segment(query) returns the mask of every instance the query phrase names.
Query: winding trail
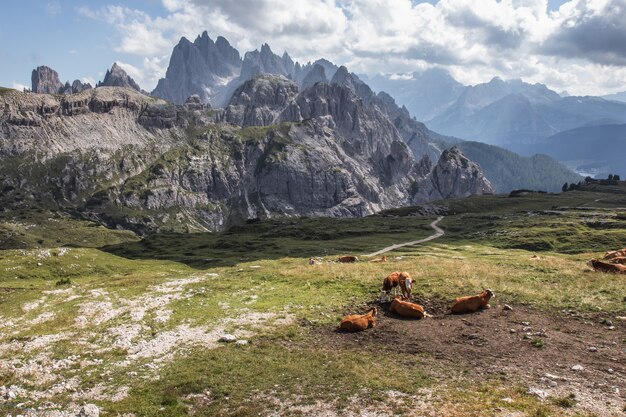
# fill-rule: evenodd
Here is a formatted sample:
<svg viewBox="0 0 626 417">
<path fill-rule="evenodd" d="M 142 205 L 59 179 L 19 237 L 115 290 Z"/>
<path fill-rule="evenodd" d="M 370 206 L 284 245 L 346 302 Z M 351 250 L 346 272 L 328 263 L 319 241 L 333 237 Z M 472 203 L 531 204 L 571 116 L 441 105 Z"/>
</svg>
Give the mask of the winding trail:
<svg viewBox="0 0 626 417">
<path fill-rule="evenodd" d="M 430 223 L 430 227 L 436 230 L 434 234 L 423 239 L 414 241 L 406 242 L 389 246 L 382 249 L 373 253 L 364 256 L 370 257 L 374 257 L 393 250 L 403 247 L 407 246 L 411 246 L 433 240 L 438 238 L 444 235 L 445 231 L 436 225 L 445 217 L 440 215 L 437 219 Z"/>
</svg>

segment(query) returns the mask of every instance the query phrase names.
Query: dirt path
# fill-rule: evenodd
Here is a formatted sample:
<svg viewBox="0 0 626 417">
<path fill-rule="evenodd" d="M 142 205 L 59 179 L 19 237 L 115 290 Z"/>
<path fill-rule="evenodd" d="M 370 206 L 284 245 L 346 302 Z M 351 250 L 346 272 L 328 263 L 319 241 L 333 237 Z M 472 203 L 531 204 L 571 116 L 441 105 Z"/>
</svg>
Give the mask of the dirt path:
<svg viewBox="0 0 626 417">
<path fill-rule="evenodd" d="M 420 240 L 391 245 L 373 253 L 364 256 L 371 257 L 378 256 L 384 253 L 403 247 L 407 246 L 411 246 L 422 243 L 439 238 L 445 234 L 444 230 L 437 226 L 437 225 L 445 216 L 440 216 L 429 225 L 435 230 L 435 234 L 432 235 Z"/>
</svg>

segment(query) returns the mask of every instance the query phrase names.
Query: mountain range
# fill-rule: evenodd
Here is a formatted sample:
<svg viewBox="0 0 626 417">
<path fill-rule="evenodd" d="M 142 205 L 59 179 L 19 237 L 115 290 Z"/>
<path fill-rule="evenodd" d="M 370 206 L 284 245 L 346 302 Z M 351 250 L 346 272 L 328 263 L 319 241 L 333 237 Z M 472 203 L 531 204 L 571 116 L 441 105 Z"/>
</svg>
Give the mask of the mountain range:
<svg viewBox="0 0 626 417">
<path fill-rule="evenodd" d="M 541 84 L 529 84 L 519 80 L 505 80 L 495 77 L 489 82 L 472 86 L 461 86 L 445 70 L 431 69 L 414 73 L 408 77 L 390 77 L 378 76 L 371 79 L 372 88 L 388 91 L 398 91 L 396 99 L 430 128 L 442 134 L 499 146 L 524 155 L 542 153 L 550 155 L 580 173 L 605 176 L 609 173 L 626 174 L 626 162 L 617 161 L 612 154 L 612 146 L 619 146 L 626 141 L 626 136 L 612 135 L 611 147 L 604 138 L 600 147 L 601 136 L 608 130 L 618 132 L 609 127 L 626 123 L 626 102 L 620 101 L 621 94 L 603 97 L 592 97 L 562 96 Z M 585 135 L 585 154 L 572 158 L 568 148 L 576 147 L 581 133 L 582 128 Z M 557 140 L 550 139 L 555 135 L 559 135 Z M 433 103 L 429 107 L 423 103 Z M 589 166 L 595 167 L 589 172 Z"/>
<path fill-rule="evenodd" d="M 41 66 L 33 72 L 33 93 L 0 88 L 0 104 L 5 108 L 0 119 L 0 199 L 5 210 L 32 208 L 66 210 L 110 226 L 128 228 L 143 232 L 159 230 L 219 230 L 251 218 L 282 216 L 364 216 L 387 208 L 426 203 L 437 199 L 507 191 L 518 186 L 556 190 L 566 181 L 575 182 L 581 179 L 548 157 L 527 160 L 509 152 L 503 160 L 503 149 L 465 142 L 430 130 L 386 92 L 375 93 L 362 78 L 324 59 L 302 65 L 285 54 L 275 55 L 267 44 L 242 56 L 223 38 L 212 41 L 205 32 L 192 43 L 183 38 L 174 49 L 167 72 L 150 97 L 115 63 L 96 87 L 64 91 L 55 71 Z M 547 174 L 539 178 L 533 170 Z M 495 179 L 492 185 L 486 172 Z"/>
<path fill-rule="evenodd" d="M 111 226 L 128 228 L 143 232 L 158 230 L 218 230 L 251 218 L 281 216 L 363 216 L 383 209 L 449 197 L 458 197 L 494 191 L 479 167 L 455 148 L 444 151 L 434 163 L 426 156 L 417 160 L 388 116 L 375 105 L 366 103 L 357 94 L 346 71 L 343 83 L 317 83 L 301 92 L 294 81 L 279 75 L 259 75 L 240 86 L 224 109 L 213 109 L 194 95 L 184 105 L 175 105 L 125 87 L 100 87 L 65 96 L 1 90 L 0 100 L 5 110 L 1 117 L 0 158 L 1 199 L 4 210 L 32 208 L 69 210 Z"/>
</svg>

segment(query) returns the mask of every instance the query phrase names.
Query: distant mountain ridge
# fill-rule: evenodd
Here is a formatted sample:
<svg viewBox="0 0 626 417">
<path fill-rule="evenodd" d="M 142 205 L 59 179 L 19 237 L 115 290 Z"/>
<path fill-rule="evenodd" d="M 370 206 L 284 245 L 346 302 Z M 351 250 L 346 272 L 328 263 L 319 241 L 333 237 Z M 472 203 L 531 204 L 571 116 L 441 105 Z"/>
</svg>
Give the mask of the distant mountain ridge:
<svg viewBox="0 0 626 417">
<path fill-rule="evenodd" d="M 544 139 L 537 143 L 528 146 L 525 152 L 535 152 L 540 151 L 550 156 L 556 157 L 572 168 L 586 175 L 602 178 L 610 174 L 617 174 L 626 178 L 626 128 L 626 124 L 612 124 L 591 125 L 569 130 L 563 131 Z"/>
</svg>

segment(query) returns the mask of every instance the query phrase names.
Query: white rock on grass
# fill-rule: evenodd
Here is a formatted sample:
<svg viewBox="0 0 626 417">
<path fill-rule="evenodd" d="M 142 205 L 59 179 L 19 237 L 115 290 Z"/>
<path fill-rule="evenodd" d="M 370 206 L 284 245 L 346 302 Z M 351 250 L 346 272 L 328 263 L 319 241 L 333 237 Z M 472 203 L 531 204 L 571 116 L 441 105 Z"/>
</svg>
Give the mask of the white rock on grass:
<svg viewBox="0 0 626 417">
<path fill-rule="evenodd" d="M 571 370 L 576 371 L 583 371 L 584 369 L 585 368 L 581 365 L 578 364 L 573 366 L 572 365 Z"/>
<path fill-rule="evenodd" d="M 96 405 L 92 404 L 85 404 L 80 410 L 76 417 L 99 417 L 100 413 L 99 409 Z"/>
<path fill-rule="evenodd" d="M 220 342 L 229 343 L 236 342 L 237 340 L 236 336 L 235 336 L 231 334 L 224 334 L 217 340 Z"/>
<path fill-rule="evenodd" d="M 234 343 L 237 345 L 242 346 L 248 345 L 250 343 L 246 340 L 238 340 Z"/>
<path fill-rule="evenodd" d="M 527 392 L 530 396 L 531 395 L 535 396 L 542 400 L 544 400 L 548 396 L 547 392 L 538 388 L 530 387 Z"/>
</svg>

